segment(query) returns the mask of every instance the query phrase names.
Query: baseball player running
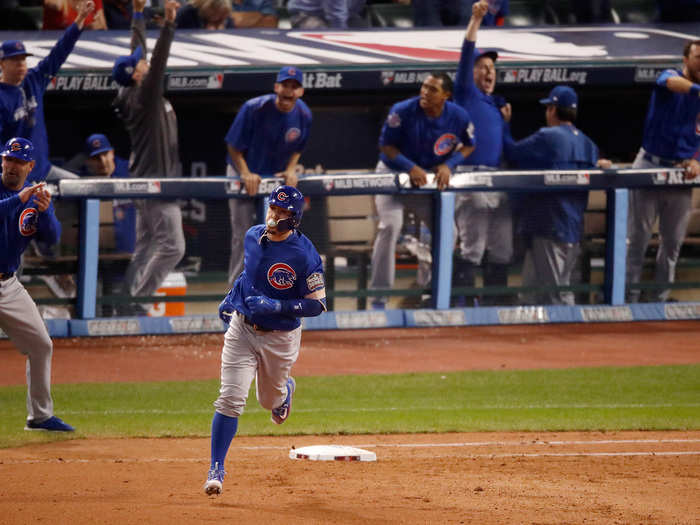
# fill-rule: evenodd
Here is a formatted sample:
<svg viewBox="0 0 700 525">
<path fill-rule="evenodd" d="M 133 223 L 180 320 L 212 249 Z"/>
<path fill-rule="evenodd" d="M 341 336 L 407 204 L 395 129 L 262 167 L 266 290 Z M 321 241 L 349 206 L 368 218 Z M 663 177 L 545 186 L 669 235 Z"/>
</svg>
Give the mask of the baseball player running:
<svg viewBox="0 0 700 525">
<path fill-rule="evenodd" d="M 178 1 L 170 0 L 165 5 L 165 21 L 149 63 L 146 59 L 145 23 L 143 13 L 146 0 L 134 0 L 133 9 L 131 55 L 119 57 L 115 62 L 112 73 L 115 80 L 121 87 L 113 104 L 123 120 L 130 137 L 132 151 L 129 170 L 132 177 L 177 177 L 181 175 L 181 165 L 179 159 L 177 118 L 170 102 L 163 97 L 165 69 L 175 30 L 174 22 Z M 133 256 L 126 273 L 126 291 L 133 296 L 152 295 L 185 254 L 185 246 L 181 210 L 177 201 L 158 199 L 139 199 L 134 202 L 137 211 L 136 224 L 136 242 Z M 133 305 L 134 313 L 146 314 L 140 306 Z"/>
<path fill-rule="evenodd" d="M 301 154 L 308 140 L 312 119 L 311 111 L 301 98 L 304 92 L 302 70 L 291 65 L 280 68 L 274 84 L 274 93 L 254 98 L 245 102 L 236 116 L 225 138 L 228 152 L 227 163 L 227 176 L 240 177 L 248 195 L 256 195 L 262 177 L 281 177 L 286 185 L 296 186 L 298 179 L 295 171 Z M 229 267 L 229 283 L 232 284 L 243 268 L 243 242 L 246 231 L 255 223 L 255 202 L 251 199 L 234 199 L 229 200 L 231 231 L 231 251 Z"/>
<path fill-rule="evenodd" d="M 379 143 L 381 153 L 377 171 L 389 169 L 397 172 L 408 173 L 414 188 L 427 185 L 427 171 L 434 171 L 438 189 L 442 190 L 447 187 L 453 170 L 471 154 L 475 146 L 474 127 L 466 110 L 448 100 L 453 91 L 452 79 L 443 72 L 435 72 L 426 77 L 421 87 L 420 95 L 397 103 L 390 110 L 381 132 Z M 430 224 L 430 213 L 426 206 L 426 196 L 415 196 L 375 195 L 375 202 L 379 220 L 377 235 L 374 242 L 371 264 L 372 272 L 370 289 L 391 289 L 395 279 L 395 249 L 402 226 L 404 205 L 407 201 L 415 207 L 416 215 Z M 430 281 L 430 268 L 419 264 L 417 283 L 424 288 Z M 371 304 L 373 309 L 384 309 L 387 298 L 376 297 Z"/>
<path fill-rule="evenodd" d="M 633 168 L 656 168 L 683 167 L 686 171 L 686 178 L 692 179 L 700 175 L 700 163 L 693 157 L 700 145 L 700 39 L 686 43 L 683 52 L 683 70 L 671 69 L 664 71 L 656 80 L 645 121 L 642 145 L 633 164 Z M 675 187 L 661 189 L 651 188 L 631 190 L 628 223 L 628 251 L 627 284 L 635 284 L 640 282 L 645 254 L 657 217 L 659 221 L 660 243 L 656 258 L 655 281 L 661 284 L 674 282 L 675 269 L 692 211 L 692 187 Z M 669 289 L 658 288 L 648 291 L 647 297 L 651 302 L 666 301 L 670 293 Z M 639 302 L 640 289 L 628 289 L 627 302 Z"/>
<path fill-rule="evenodd" d="M 512 216 L 507 194 L 503 192 L 462 192 L 457 195 L 455 220 L 459 243 L 459 254 L 456 259 L 453 286 L 475 287 L 475 268 L 481 265 L 486 253 L 487 259 L 483 272 L 485 286 L 507 287 L 508 269 L 513 252 Z M 496 81 L 495 62 L 498 56 L 495 51 L 475 52 L 475 44 L 478 30 L 488 12 L 489 4 L 486 0 L 471 5 L 472 14 L 466 31 L 454 86 L 454 102 L 468 110 L 474 122 L 476 140 L 479 146 L 466 160 L 464 164 L 489 169 L 498 169 L 501 160 L 505 124 L 500 107 L 508 106 L 502 98 L 493 94 Z M 503 297 L 484 298 L 484 302 L 491 304 L 501 303 L 507 299 Z M 474 299 L 465 302 L 465 306 L 473 306 Z"/>
<path fill-rule="evenodd" d="M 53 402 L 50 391 L 52 349 L 52 342 L 36 305 L 26 290 L 14 274 L 20 263 L 20 257 L 33 237 L 54 245 L 60 237 L 61 227 L 55 216 L 50 194 L 43 183 L 32 185 L 27 180 L 35 165 L 33 144 L 28 140 L 23 138 L 11 138 L 2 149 L 2 176 L 0 180 L 0 231 L 4 232 L 0 237 L 0 327 L 21 353 L 27 356 L 27 418 L 25 430 L 64 431 L 74 431 L 73 427 L 53 415 Z"/>
<path fill-rule="evenodd" d="M 8 40 L 3 42 L 0 55 L 0 143 L 4 143 L 12 137 L 23 137 L 31 140 L 34 146 L 34 154 L 36 165 L 29 176 L 30 181 L 45 181 L 52 168 L 49 159 L 49 151 L 47 133 L 44 118 L 44 93 L 52 77 L 55 76 L 73 49 L 82 32 L 86 20 L 96 7 L 92 0 L 83 0 L 78 7 L 78 14 L 73 24 L 69 26 L 48 55 L 32 68 L 27 70 L 26 57 L 31 55 L 20 40 Z M 63 178 L 61 174 L 55 178 Z M 58 171 L 65 171 L 54 167 Z"/>
<path fill-rule="evenodd" d="M 239 416 L 243 413 L 251 383 L 255 377 L 257 398 L 262 407 L 271 410 L 272 422 L 282 425 L 289 416 L 296 384 L 289 372 L 298 358 L 301 336 L 301 317 L 316 316 L 326 310 L 326 295 L 321 258 L 310 240 L 298 230 L 302 216 L 304 203 L 303 195 L 292 186 L 280 186 L 271 192 L 265 223 L 251 227 L 244 238 L 245 260 L 244 269 L 219 307 L 220 318 L 229 324 L 224 340 L 222 354 L 220 395 L 214 404 L 216 409 L 212 423 L 211 450 L 211 465 L 203 490 L 207 495 L 220 494 L 225 474 L 224 463 L 231 442 L 237 430 Z"/>
</svg>

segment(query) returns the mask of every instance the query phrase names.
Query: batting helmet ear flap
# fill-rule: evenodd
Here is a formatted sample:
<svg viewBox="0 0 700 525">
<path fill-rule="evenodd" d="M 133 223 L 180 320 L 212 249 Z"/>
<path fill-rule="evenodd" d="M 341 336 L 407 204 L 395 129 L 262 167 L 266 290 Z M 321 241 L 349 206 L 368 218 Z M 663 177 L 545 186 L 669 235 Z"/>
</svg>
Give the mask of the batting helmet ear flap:
<svg viewBox="0 0 700 525">
<path fill-rule="evenodd" d="M 271 193 L 269 199 L 269 204 L 274 205 L 288 210 L 292 212 L 292 216 L 279 222 L 276 227 L 278 231 L 286 231 L 298 228 L 300 224 L 303 212 L 304 204 L 304 198 L 301 192 L 297 189 L 291 186 L 283 185 L 274 189 Z"/>
</svg>

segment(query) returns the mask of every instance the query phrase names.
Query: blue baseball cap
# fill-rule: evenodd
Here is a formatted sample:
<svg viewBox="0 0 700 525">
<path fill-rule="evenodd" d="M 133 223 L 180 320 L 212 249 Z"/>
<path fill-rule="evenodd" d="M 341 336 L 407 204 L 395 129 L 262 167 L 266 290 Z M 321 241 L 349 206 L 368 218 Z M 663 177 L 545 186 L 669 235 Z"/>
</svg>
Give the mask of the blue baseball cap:
<svg viewBox="0 0 700 525">
<path fill-rule="evenodd" d="M 0 50 L 0 59 L 3 59 L 15 56 L 23 55 L 24 56 L 33 56 L 33 54 L 26 51 L 26 49 L 22 41 L 16 40 L 7 40 L 2 43 Z"/>
<path fill-rule="evenodd" d="M 303 72 L 298 68 L 294 66 L 285 66 L 280 69 L 275 82 L 280 83 L 288 79 L 293 79 L 297 81 L 301 85 L 303 85 Z"/>
<path fill-rule="evenodd" d="M 553 105 L 564 108 L 577 108 L 578 97 L 574 89 L 570 87 L 562 85 L 554 87 L 550 92 L 548 97 L 539 100 L 540 104 L 547 105 Z"/>
<path fill-rule="evenodd" d="M 24 138 L 16 137 L 8 140 L 6 143 L 2 152 L 0 152 L 0 156 L 7 157 L 11 157 L 25 161 L 34 161 L 34 148 L 32 142 Z"/>
<path fill-rule="evenodd" d="M 133 82 L 132 77 L 136 65 L 143 57 L 143 50 L 141 46 L 138 46 L 131 54 L 119 57 L 115 61 L 112 72 L 112 77 L 116 82 L 122 86 L 130 86 Z"/>
<path fill-rule="evenodd" d="M 85 142 L 85 153 L 90 157 L 92 157 L 107 151 L 114 150 L 108 139 L 104 134 L 93 134 L 88 137 Z"/>
<path fill-rule="evenodd" d="M 474 64 L 481 58 L 485 56 L 490 58 L 495 64 L 498 58 L 498 52 L 491 50 L 481 50 L 475 48 L 474 53 Z"/>
</svg>

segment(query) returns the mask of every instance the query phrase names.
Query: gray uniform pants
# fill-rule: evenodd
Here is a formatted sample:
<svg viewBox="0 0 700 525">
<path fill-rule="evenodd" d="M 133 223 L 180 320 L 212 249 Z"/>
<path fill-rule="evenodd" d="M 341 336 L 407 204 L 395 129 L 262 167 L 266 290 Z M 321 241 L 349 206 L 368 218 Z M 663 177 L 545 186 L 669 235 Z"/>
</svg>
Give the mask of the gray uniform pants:
<svg viewBox="0 0 700 525">
<path fill-rule="evenodd" d="M 512 216 L 507 194 L 500 192 L 464 192 L 457 195 L 455 215 L 455 224 L 459 240 L 459 251 L 461 258 L 477 266 L 481 264 L 485 252 L 489 251 L 489 263 L 501 264 L 505 265 L 510 263 L 513 255 L 513 241 Z"/>
<path fill-rule="evenodd" d="M 659 232 L 660 242 L 656 258 L 654 282 L 659 283 L 672 283 L 675 279 L 675 269 L 692 211 L 692 187 L 674 187 L 674 188 L 630 190 L 628 226 L 627 283 L 640 283 L 645 253 L 656 221 L 659 220 Z M 655 289 L 646 292 L 651 302 L 667 301 L 671 289 Z M 643 157 L 643 151 L 639 151 L 632 168 L 651 168 L 660 167 Z M 640 289 L 628 290 L 627 302 L 639 302 Z"/>
<path fill-rule="evenodd" d="M 228 273 L 229 285 L 232 286 L 235 280 L 242 271 L 244 263 L 244 240 L 247 230 L 256 223 L 256 204 L 254 199 L 229 199 L 228 203 L 230 214 L 231 240 L 231 249 Z M 238 173 L 229 163 L 227 166 L 227 176 L 232 177 L 240 177 Z"/>
<path fill-rule="evenodd" d="M 238 417 L 243 413 L 252 380 L 256 379 L 256 396 L 261 406 L 268 410 L 280 407 L 287 397 L 286 383 L 292 368 L 298 357 L 301 340 L 301 326 L 291 331 L 282 331 L 262 332 L 245 323 L 243 317 L 236 312 L 232 317 L 224 339 L 221 362 L 221 382 L 219 398 L 213 403 L 217 412 L 230 417 Z"/>
<path fill-rule="evenodd" d="M 180 206 L 177 202 L 154 199 L 136 199 L 134 203 L 136 210 L 136 236 L 135 249 L 131 260 L 126 272 L 125 281 L 126 289 L 131 296 L 152 295 L 160 286 L 167 276 L 175 267 L 185 254 L 185 241 L 182 226 L 182 218 Z"/>
<path fill-rule="evenodd" d="M 567 286 L 571 284 L 571 276 L 580 251 L 580 243 L 564 243 L 541 237 L 533 237 L 531 247 L 526 251 L 522 273 L 522 286 Z M 575 305 L 574 294 L 570 291 L 559 292 L 555 291 L 520 293 L 520 300 L 522 304 L 561 305 Z"/>
<path fill-rule="evenodd" d="M 28 388 L 26 402 L 28 419 L 41 422 L 53 416 L 53 402 L 50 391 L 51 373 L 51 364 L 53 345 L 43 320 L 36 305 L 24 287 L 15 276 L 5 281 L 0 281 L 0 327 L 23 355 L 27 356 L 26 376 Z"/>
</svg>

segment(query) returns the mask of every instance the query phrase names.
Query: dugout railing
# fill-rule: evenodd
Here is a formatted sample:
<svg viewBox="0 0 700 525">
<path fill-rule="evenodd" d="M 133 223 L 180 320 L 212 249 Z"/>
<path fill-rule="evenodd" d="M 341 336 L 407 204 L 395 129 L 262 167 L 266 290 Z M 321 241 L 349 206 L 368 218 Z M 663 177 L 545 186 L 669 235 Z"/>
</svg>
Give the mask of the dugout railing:
<svg viewBox="0 0 700 525">
<path fill-rule="evenodd" d="M 448 190 L 438 192 L 433 181 L 421 189 L 412 188 L 407 174 L 383 173 L 351 173 L 310 176 L 300 179 L 298 186 L 306 196 L 367 195 L 380 193 L 399 194 L 417 193 L 431 195 L 434 205 L 431 305 L 436 311 L 450 308 L 450 297 L 454 292 L 451 281 L 454 245 L 453 228 L 456 193 L 463 191 L 504 191 L 603 190 L 606 196 L 604 248 L 605 252 L 604 279 L 599 288 L 604 304 L 615 306 L 623 305 L 625 300 L 625 271 L 628 195 L 630 188 L 651 187 L 660 188 L 700 185 L 700 181 L 686 180 L 680 169 L 613 169 L 609 170 L 527 171 L 471 171 L 454 174 Z M 63 179 L 52 189 L 59 199 L 76 199 L 79 203 L 79 250 L 77 256 L 77 296 L 75 300 L 76 318 L 91 319 L 96 317 L 100 235 L 100 199 L 126 198 L 213 199 L 250 198 L 238 180 L 224 177 L 204 177 L 200 178 L 139 179 Z M 266 178 L 255 197 L 263 210 L 264 199 L 278 181 Z M 332 296 L 366 297 L 383 293 L 365 289 L 335 293 L 330 290 Z M 187 295 L 186 301 L 215 301 L 223 294 L 215 295 Z M 138 297 L 134 302 L 153 302 L 155 297 Z M 184 298 L 158 297 L 158 301 L 176 301 Z M 581 292 L 581 284 L 568 288 Z M 486 293 L 498 293 L 504 290 L 491 290 Z M 526 290 L 516 287 L 509 292 Z M 678 283 L 682 286 L 699 283 Z M 401 294 L 401 290 L 388 293 Z"/>
</svg>

